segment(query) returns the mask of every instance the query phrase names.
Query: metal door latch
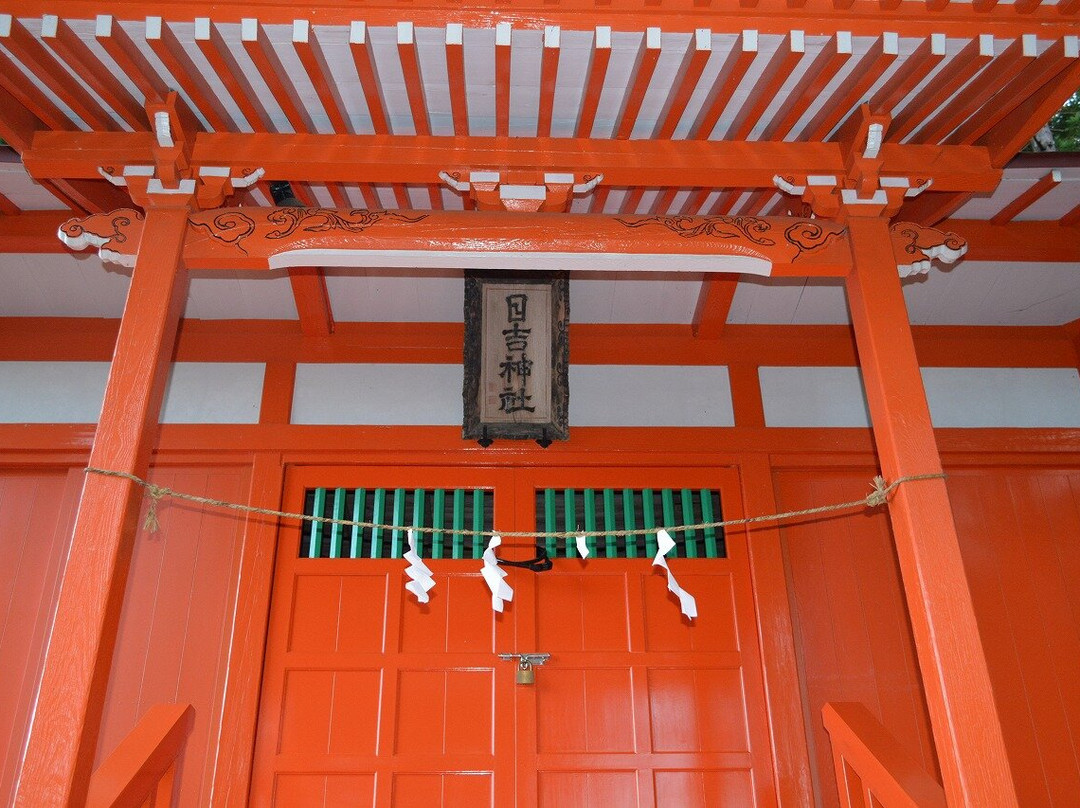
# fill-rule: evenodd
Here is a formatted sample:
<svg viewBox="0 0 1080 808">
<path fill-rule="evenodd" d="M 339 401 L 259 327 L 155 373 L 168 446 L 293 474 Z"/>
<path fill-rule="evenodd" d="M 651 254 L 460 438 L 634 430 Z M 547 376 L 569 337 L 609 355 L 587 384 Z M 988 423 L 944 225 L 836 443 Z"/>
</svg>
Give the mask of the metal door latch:
<svg viewBox="0 0 1080 808">
<path fill-rule="evenodd" d="M 516 673 L 516 684 L 533 684 L 535 680 L 535 666 L 543 665 L 550 657 L 550 653 L 504 653 L 498 655 L 500 659 L 507 660 L 518 659 L 518 667 Z"/>
</svg>

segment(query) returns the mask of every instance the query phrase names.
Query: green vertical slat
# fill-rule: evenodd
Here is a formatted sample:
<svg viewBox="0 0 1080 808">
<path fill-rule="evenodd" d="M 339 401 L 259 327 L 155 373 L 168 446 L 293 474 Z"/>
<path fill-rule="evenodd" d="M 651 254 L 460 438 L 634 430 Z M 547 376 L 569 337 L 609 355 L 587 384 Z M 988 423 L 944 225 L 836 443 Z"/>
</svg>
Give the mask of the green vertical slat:
<svg viewBox="0 0 1080 808">
<path fill-rule="evenodd" d="M 693 504 L 693 491 L 690 489 L 681 489 L 682 516 L 684 524 L 691 524 L 695 523 Z M 691 558 L 698 557 L 696 531 L 691 529 L 685 531 L 686 541 L 686 557 Z"/>
<path fill-rule="evenodd" d="M 701 489 L 700 494 L 702 517 L 703 522 L 711 522 L 715 520 L 714 513 L 712 506 L 712 497 L 710 489 Z M 704 535 L 706 558 L 718 558 L 717 536 L 715 528 L 704 528 Z"/>
<path fill-rule="evenodd" d="M 352 521 L 357 522 L 363 521 L 364 509 L 366 502 L 366 492 L 364 488 L 359 488 L 354 490 L 354 500 L 352 514 Z M 355 558 L 359 557 L 362 540 L 363 529 L 357 525 L 353 525 L 351 529 L 352 533 L 351 538 L 350 557 Z"/>
<path fill-rule="evenodd" d="M 623 504 L 624 528 L 631 530 L 636 529 L 634 501 L 635 492 L 631 489 L 623 489 Z M 628 535 L 626 538 L 626 553 L 628 558 L 634 558 L 638 556 L 636 544 L 637 540 L 637 535 Z"/>
<path fill-rule="evenodd" d="M 585 527 L 586 532 L 593 532 L 597 530 L 597 524 L 594 493 L 593 489 L 585 489 L 583 492 Z M 587 537 L 586 543 L 590 553 L 590 557 L 595 557 L 597 550 L 597 536 L 591 535 Z"/>
<path fill-rule="evenodd" d="M 338 523 L 331 523 L 330 558 L 341 558 L 342 541 L 344 530 L 344 526 Z M 345 519 L 345 499 L 346 493 L 344 488 L 337 488 L 334 493 L 333 512 L 333 518 L 341 520 Z"/>
<path fill-rule="evenodd" d="M 374 502 L 373 507 L 372 522 L 378 524 L 385 523 L 386 489 L 382 488 L 378 488 L 374 490 Z M 371 558 L 380 558 L 383 554 L 382 546 L 383 528 L 372 528 Z"/>
<path fill-rule="evenodd" d="M 452 558 L 459 559 L 464 558 L 464 535 L 460 532 L 464 527 L 464 517 L 465 491 L 462 489 L 455 489 L 453 499 L 453 528 L 455 532 L 453 536 Z"/>
<path fill-rule="evenodd" d="M 543 532 L 552 532 L 558 529 L 556 498 L 556 493 L 554 489 L 548 488 L 544 490 L 544 528 Z M 556 540 L 550 536 L 545 539 L 545 546 L 549 556 L 554 556 L 556 551 Z"/>
<path fill-rule="evenodd" d="M 406 490 L 402 488 L 397 488 L 394 493 L 393 506 L 393 527 L 391 531 L 391 543 L 390 558 L 400 558 L 402 553 L 401 550 L 403 543 L 402 536 L 403 532 L 402 528 L 405 524 Z"/>
<path fill-rule="evenodd" d="M 432 550 L 431 557 L 434 559 L 443 558 L 443 532 L 439 529 L 443 527 L 444 523 L 445 493 L 445 489 L 436 489 L 433 493 L 433 502 L 432 527 L 437 530 L 431 534 L 432 540 Z"/>
<path fill-rule="evenodd" d="M 614 494 L 614 489 L 604 489 L 603 493 L 604 521 L 604 527 L 605 531 L 612 531 L 616 529 Z M 617 538 L 609 532 L 605 537 L 605 557 L 610 558 L 614 558 L 618 557 L 617 546 Z"/>
<path fill-rule="evenodd" d="M 644 489 L 641 493 L 642 497 L 643 511 L 643 527 L 651 530 L 655 528 L 656 524 L 652 489 Z M 655 531 L 646 534 L 645 538 L 646 552 L 649 557 L 654 557 L 657 551 L 657 536 Z"/>
<path fill-rule="evenodd" d="M 575 489 L 571 488 L 566 488 L 563 492 L 564 518 L 563 532 L 572 533 L 577 530 L 576 495 Z M 567 536 L 564 542 L 564 557 L 571 558 L 576 555 L 576 550 L 575 537 L 571 536 Z M 553 555 L 549 550 L 549 556 Z"/>
<path fill-rule="evenodd" d="M 473 518 L 472 530 L 475 532 L 472 538 L 473 553 L 472 558 L 477 559 L 481 558 L 487 542 L 483 536 L 479 535 L 479 532 L 484 530 L 484 516 L 485 494 L 485 489 L 474 489 L 472 493 L 473 495 Z"/>
<path fill-rule="evenodd" d="M 427 527 L 424 523 L 424 513 L 425 491 L 419 488 L 414 490 L 414 496 L 412 522 L 412 527 Z M 415 534 L 417 546 L 417 554 L 424 558 L 423 546 L 426 538 L 432 534 L 418 532 Z"/>
<path fill-rule="evenodd" d="M 312 521 L 311 526 L 308 558 L 320 558 L 323 527 L 325 523 L 322 522 Z M 322 517 L 324 513 L 327 489 L 318 487 L 315 491 L 313 509 L 313 515 Z"/>
<path fill-rule="evenodd" d="M 673 493 L 672 489 L 664 488 L 661 493 L 663 516 L 663 527 L 670 528 L 678 523 L 675 516 Z M 672 535 L 673 539 L 678 540 L 678 536 Z"/>
</svg>

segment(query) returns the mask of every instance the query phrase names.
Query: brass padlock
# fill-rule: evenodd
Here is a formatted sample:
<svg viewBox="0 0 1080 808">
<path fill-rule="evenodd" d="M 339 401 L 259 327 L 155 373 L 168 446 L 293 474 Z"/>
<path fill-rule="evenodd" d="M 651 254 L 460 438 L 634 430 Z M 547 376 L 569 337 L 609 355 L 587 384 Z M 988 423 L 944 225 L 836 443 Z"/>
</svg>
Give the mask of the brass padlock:
<svg viewBox="0 0 1080 808">
<path fill-rule="evenodd" d="M 530 662 L 527 658 L 522 658 L 516 672 L 516 683 L 520 685 L 531 685 L 535 683 L 535 670 Z"/>
</svg>

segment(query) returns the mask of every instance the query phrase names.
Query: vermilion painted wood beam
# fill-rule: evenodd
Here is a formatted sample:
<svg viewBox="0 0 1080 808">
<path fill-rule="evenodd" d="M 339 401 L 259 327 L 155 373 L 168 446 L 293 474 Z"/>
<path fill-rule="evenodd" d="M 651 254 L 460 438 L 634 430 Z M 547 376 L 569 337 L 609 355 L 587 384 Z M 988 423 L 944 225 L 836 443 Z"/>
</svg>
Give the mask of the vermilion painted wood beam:
<svg viewBox="0 0 1080 808">
<path fill-rule="evenodd" d="M 446 28 L 445 39 L 448 82 L 454 130 L 456 136 L 466 136 L 470 134 L 469 124 L 464 62 L 463 29 L 462 24 L 448 24 Z"/>
<path fill-rule="evenodd" d="M 1002 225 L 1011 221 L 1018 215 L 1052 190 L 1061 182 L 1062 176 L 1060 171 L 1052 170 L 1042 177 L 1033 185 L 1008 204 L 990 219 L 991 224 Z"/>
<path fill-rule="evenodd" d="M 147 21 L 146 41 L 175 80 L 195 105 L 212 128 L 217 131 L 229 131 L 234 128 L 231 118 L 218 97 L 217 91 L 211 87 L 203 75 L 201 69 L 196 66 L 171 28 L 161 17 L 149 17 Z"/>
<path fill-rule="evenodd" d="M 334 332 L 334 322 L 331 305 L 324 275 L 318 267 L 296 267 L 289 269 L 289 277 L 303 334 L 313 336 L 326 336 Z"/>
<path fill-rule="evenodd" d="M 1080 203 L 1074 207 L 1058 220 L 1058 224 L 1065 226 L 1072 226 L 1080 224 Z"/>
<path fill-rule="evenodd" d="M 550 26 L 544 30 L 541 63 L 541 74 L 539 91 L 537 125 L 537 137 L 550 137 L 554 96 L 562 50 L 560 40 L 561 36 L 560 28 Z"/>
<path fill-rule="evenodd" d="M 354 132 L 349 120 L 347 110 L 341 95 L 338 83 L 332 74 L 322 46 L 311 30 L 310 23 L 306 20 L 296 20 L 293 25 L 293 46 L 303 66 L 336 133 L 343 134 Z"/>
<path fill-rule="evenodd" d="M 728 273 L 719 273 L 705 278 L 702 284 L 692 321 L 692 332 L 695 337 L 706 339 L 716 339 L 720 337 L 726 326 L 731 304 L 738 284 L 739 276 Z"/>
<path fill-rule="evenodd" d="M 244 19 L 241 29 L 241 38 L 243 46 L 289 121 L 294 131 L 299 133 L 315 131 L 309 115 L 292 81 L 289 77 L 289 72 L 285 70 L 275 49 L 264 29 L 256 19 Z"/>
<path fill-rule="evenodd" d="M 842 32 L 831 38 L 791 90 L 788 103 L 765 129 L 761 139 L 783 139 L 792 129 L 812 103 L 819 98 L 822 92 L 843 65 L 852 58 L 852 39 L 849 33 Z"/>
<path fill-rule="evenodd" d="M 854 127 L 860 119 L 858 109 L 859 101 L 882 75 L 898 56 L 898 37 L 893 34 L 886 33 L 877 38 L 867 53 L 841 83 L 833 95 L 833 101 L 822 108 L 802 132 L 802 140 L 823 140 L 850 110 L 855 110 L 849 119 Z M 833 140 L 844 140 L 839 137 Z"/>
<path fill-rule="evenodd" d="M 932 479 L 904 484 L 894 492 L 888 507 L 938 756 L 950 805 L 958 808 L 1016 807 L 1016 798 L 1000 722 L 944 479 Z M 885 219 L 849 217 L 853 268 L 845 284 L 882 473 L 890 481 L 908 475 L 941 473 L 941 466 L 893 252 L 887 247 L 888 223 Z"/>
<path fill-rule="evenodd" d="M 87 474 L 64 573 L 15 804 L 24 808 L 83 806 L 85 800 L 121 606 L 143 492 L 131 480 Z M 89 464 L 146 477 L 153 437 L 156 432 L 177 326 L 186 297 L 187 275 L 180 267 L 188 211 L 185 206 L 149 210 L 115 349 Z"/>
<path fill-rule="evenodd" d="M 730 101 L 732 96 L 758 53 L 758 36 L 755 30 L 744 30 L 719 71 L 697 117 L 690 128 L 689 137 L 707 140 Z"/>
<path fill-rule="evenodd" d="M 284 180 L 425 184 L 439 183 L 439 172 L 488 168 L 507 171 L 583 171 L 603 173 L 605 186 L 772 188 L 774 175 L 845 175 L 844 151 L 836 143 L 713 141 L 634 141 L 632 149 L 624 142 L 606 139 L 463 137 L 375 135 L 342 135 L 211 133 L 196 133 L 191 160 L 194 167 L 228 165 L 240 170 L 263 166 L 267 177 Z M 38 132 L 22 159 L 29 172 L 38 179 L 62 178 L 100 179 L 100 166 L 153 165 L 154 139 L 151 133 Z M 985 149 L 977 146 L 952 147 L 887 143 L 879 151 L 884 175 L 933 178 L 934 191 L 993 191 L 1001 176 L 991 165 Z"/>
<path fill-rule="evenodd" d="M 42 128 L 42 122 L 49 128 L 58 130 L 73 129 L 76 127 L 44 92 L 35 85 L 18 79 L 21 73 L 15 62 L 4 53 L 0 51 L 0 99 L 4 102 L 0 109 L 0 116 L 6 121 L 11 121 L 12 133 L 15 138 L 11 143 L 21 152 L 28 148 L 28 141 L 33 131 Z M 41 122 L 34 124 L 31 119 Z"/>
<path fill-rule="evenodd" d="M 54 179 L 46 183 L 55 187 L 59 197 L 88 212 L 102 213 L 131 205 L 130 200 L 124 191 L 104 181 L 73 179 Z"/>
<path fill-rule="evenodd" d="M 754 91 L 746 100 L 725 134 L 725 139 L 742 140 L 746 139 L 768 106 L 776 96 L 805 52 L 805 41 L 804 32 L 796 30 L 791 32 L 782 42 L 775 52 L 757 81 Z"/>
<path fill-rule="evenodd" d="M 21 153 L 29 148 L 34 132 L 43 126 L 41 121 L 0 83 L 0 137 L 17 151 Z M 7 68 L 0 63 L 0 74 Z"/>
<path fill-rule="evenodd" d="M 671 138 L 681 119 L 687 104 L 695 91 L 701 75 L 712 53 L 712 33 L 708 28 L 695 31 L 672 84 L 672 92 L 668 93 L 665 104 L 657 118 L 657 127 L 653 137 L 660 139 Z"/>
<path fill-rule="evenodd" d="M 587 78 L 582 96 L 581 105 L 576 131 L 578 138 L 591 138 L 595 117 L 606 76 L 611 54 L 611 28 L 599 25 L 595 30 Z"/>
<path fill-rule="evenodd" d="M 623 140 L 628 139 L 633 131 L 640 109 L 658 62 L 661 49 L 661 29 L 654 27 L 647 29 L 633 69 L 631 83 L 624 97 L 622 107 L 616 118 L 614 137 Z"/>
<path fill-rule="evenodd" d="M 70 67 L 118 114 L 136 131 L 149 128 L 145 110 L 118 80 L 89 49 L 66 20 L 62 25 L 42 22 L 42 40 Z"/>
<path fill-rule="evenodd" d="M 371 118 L 374 133 L 381 136 L 390 132 L 386 114 L 377 67 L 372 52 L 366 24 L 362 22 L 352 22 L 350 29 L 350 48 L 359 80 L 363 89 L 365 101 Z"/>
<path fill-rule="evenodd" d="M 6 216 L 17 215 L 20 213 L 20 209 L 6 196 L 0 193 L 0 214 Z"/>
<path fill-rule="evenodd" d="M 1065 66 L 1036 93 L 1023 96 L 1027 99 L 1020 103 L 1008 117 L 985 134 L 978 142 L 988 146 L 993 165 L 1003 165 L 1013 158 L 1038 130 L 1047 123 L 1050 119 L 1075 92 L 1080 84 L 1080 42 L 1076 36 L 1066 38 L 1063 44 Z"/>
<path fill-rule="evenodd" d="M 412 23 L 399 23 L 397 27 L 397 48 L 403 72 L 415 133 L 422 136 L 430 135 L 427 104 L 417 45 Z"/>
</svg>

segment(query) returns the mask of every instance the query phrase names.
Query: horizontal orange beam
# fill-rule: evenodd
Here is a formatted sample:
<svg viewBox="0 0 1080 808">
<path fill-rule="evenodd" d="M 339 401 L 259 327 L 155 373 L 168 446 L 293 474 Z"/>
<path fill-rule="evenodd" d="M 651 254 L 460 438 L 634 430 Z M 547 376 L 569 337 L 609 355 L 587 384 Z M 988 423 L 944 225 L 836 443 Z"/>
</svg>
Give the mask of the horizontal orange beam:
<svg viewBox="0 0 1080 808">
<path fill-rule="evenodd" d="M 460 364 L 463 329 L 462 323 L 394 323 L 338 322 L 332 335 L 305 334 L 297 320 L 183 320 L 180 329 L 174 361 L 350 363 L 374 362 Z M 690 325 L 570 324 L 571 361 L 577 364 L 719 365 L 745 363 L 760 366 L 855 366 L 857 362 L 853 334 L 848 325 L 726 325 L 720 341 L 695 338 Z M 1069 327 L 954 326 L 912 326 L 919 362 L 925 367 L 1073 367 L 1077 360 Z M 115 344 L 119 321 L 115 319 L 0 317 L 0 361 L 109 361 Z"/>
<path fill-rule="evenodd" d="M 797 178 L 805 174 L 842 176 L 845 172 L 844 154 L 837 143 L 670 141 L 540 138 L 347 135 L 197 133 L 191 158 L 193 166 L 230 166 L 237 169 L 263 167 L 268 179 L 301 181 L 424 184 L 440 184 L 439 173 L 478 169 L 601 173 L 604 185 L 634 187 L 688 187 L 773 188 L 776 174 Z M 38 132 L 22 159 L 34 178 L 98 178 L 101 166 L 152 165 L 153 134 L 145 133 Z M 883 175 L 932 178 L 935 191 L 993 191 L 1001 173 L 991 167 L 986 149 L 975 146 L 941 146 L 885 143 L 879 153 Z"/>
</svg>

